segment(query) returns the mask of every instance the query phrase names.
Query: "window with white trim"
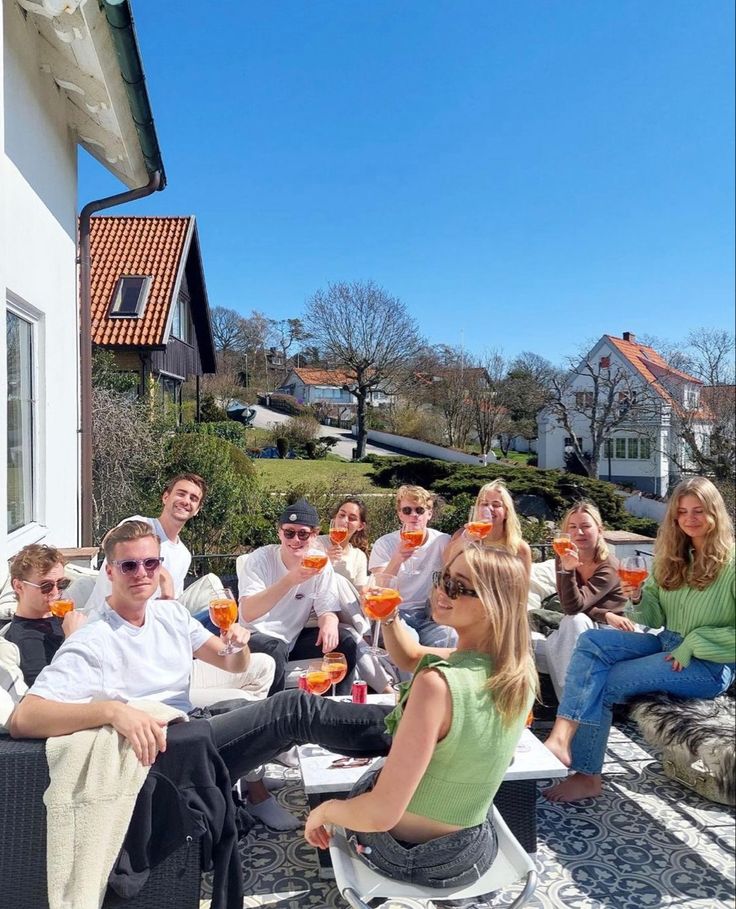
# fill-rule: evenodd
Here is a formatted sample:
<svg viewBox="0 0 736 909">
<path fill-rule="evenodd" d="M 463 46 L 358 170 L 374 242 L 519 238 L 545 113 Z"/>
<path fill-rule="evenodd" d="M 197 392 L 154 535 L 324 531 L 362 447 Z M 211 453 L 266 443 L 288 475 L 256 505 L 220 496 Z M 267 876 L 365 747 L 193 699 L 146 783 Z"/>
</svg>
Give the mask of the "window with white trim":
<svg viewBox="0 0 736 909">
<path fill-rule="evenodd" d="M 651 458 L 651 441 L 648 437 L 640 436 L 634 437 L 617 437 L 605 440 L 603 444 L 603 457 L 607 459 L 612 458 L 623 460 L 647 460 Z"/>
<path fill-rule="evenodd" d="M 171 332 L 172 336 L 190 345 L 193 339 L 193 330 L 192 326 L 189 302 L 187 297 L 182 293 L 180 293 L 174 307 Z"/>
<path fill-rule="evenodd" d="M 7 397 L 7 531 L 11 532 L 31 523 L 34 518 L 34 483 L 33 466 L 35 450 L 34 424 L 36 418 L 34 392 L 34 323 L 8 308 L 6 315 Z"/>
</svg>

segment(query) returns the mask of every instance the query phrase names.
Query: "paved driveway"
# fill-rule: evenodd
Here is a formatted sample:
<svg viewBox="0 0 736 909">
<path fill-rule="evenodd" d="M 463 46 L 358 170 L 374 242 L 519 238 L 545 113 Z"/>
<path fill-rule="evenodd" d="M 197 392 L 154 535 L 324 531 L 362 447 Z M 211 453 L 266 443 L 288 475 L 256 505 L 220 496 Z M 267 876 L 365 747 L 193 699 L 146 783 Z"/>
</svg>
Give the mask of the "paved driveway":
<svg viewBox="0 0 736 909">
<path fill-rule="evenodd" d="M 340 440 L 330 451 L 348 460 L 352 460 L 352 450 L 357 443 L 348 430 L 342 429 L 321 424 L 320 437 L 329 436 L 338 437 Z M 260 405 L 251 405 L 256 412 L 252 425 L 259 428 L 270 429 L 275 424 L 280 424 L 289 420 L 291 416 L 274 411 Z M 366 454 L 388 455 L 396 453 L 389 449 L 373 444 L 367 444 L 366 449 Z"/>
</svg>

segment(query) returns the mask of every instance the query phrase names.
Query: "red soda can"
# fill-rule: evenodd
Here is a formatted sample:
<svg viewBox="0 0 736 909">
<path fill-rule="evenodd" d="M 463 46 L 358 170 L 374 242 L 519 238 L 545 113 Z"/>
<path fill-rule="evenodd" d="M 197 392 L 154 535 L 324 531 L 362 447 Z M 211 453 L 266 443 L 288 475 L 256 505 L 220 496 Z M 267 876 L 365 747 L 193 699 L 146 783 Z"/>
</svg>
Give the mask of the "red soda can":
<svg viewBox="0 0 736 909">
<path fill-rule="evenodd" d="M 303 672 L 299 674 L 298 681 L 298 688 L 306 691 L 308 690 L 307 681 L 307 672 Z"/>
<path fill-rule="evenodd" d="M 367 683 L 362 680 L 357 680 L 353 682 L 351 692 L 353 703 L 362 704 L 367 703 Z"/>
</svg>

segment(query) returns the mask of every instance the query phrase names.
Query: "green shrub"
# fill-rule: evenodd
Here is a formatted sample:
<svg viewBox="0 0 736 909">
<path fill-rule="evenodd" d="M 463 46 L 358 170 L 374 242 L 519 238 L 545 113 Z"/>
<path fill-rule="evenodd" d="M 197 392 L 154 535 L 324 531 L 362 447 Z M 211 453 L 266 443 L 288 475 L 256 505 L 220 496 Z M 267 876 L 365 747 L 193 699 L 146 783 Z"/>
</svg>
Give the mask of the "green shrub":
<svg viewBox="0 0 736 909">
<path fill-rule="evenodd" d="M 216 404 L 213 394 L 205 394 L 202 399 L 200 409 L 200 418 L 203 423 L 218 422 L 223 422 L 227 420 L 227 413 L 223 408 Z"/>
<path fill-rule="evenodd" d="M 365 459 L 374 465 L 373 478 L 376 485 L 396 487 L 407 484 L 421 486 L 427 489 L 433 488 L 436 482 L 451 476 L 455 466 L 449 462 L 426 458 L 414 458 L 399 456 L 391 456 L 387 457 L 371 455 Z"/>
<path fill-rule="evenodd" d="M 267 406 L 276 411 L 296 416 L 310 412 L 308 408 L 298 402 L 296 398 L 288 394 L 274 393 L 275 394 L 260 395 L 257 397 L 260 405 Z"/>
<path fill-rule="evenodd" d="M 241 423 L 231 420 L 214 422 L 203 422 L 199 423 L 193 422 L 181 424 L 177 429 L 177 433 L 189 434 L 196 433 L 210 435 L 223 439 L 235 445 L 242 450 L 246 450 L 246 429 Z"/>
<path fill-rule="evenodd" d="M 644 517 L 637 517 L 630 515 L 626 515 L 623 523 L 615 529 L 624 530 L 653 538 L 656 538 L 659 526 L 656 520 Z"/>
</svg>

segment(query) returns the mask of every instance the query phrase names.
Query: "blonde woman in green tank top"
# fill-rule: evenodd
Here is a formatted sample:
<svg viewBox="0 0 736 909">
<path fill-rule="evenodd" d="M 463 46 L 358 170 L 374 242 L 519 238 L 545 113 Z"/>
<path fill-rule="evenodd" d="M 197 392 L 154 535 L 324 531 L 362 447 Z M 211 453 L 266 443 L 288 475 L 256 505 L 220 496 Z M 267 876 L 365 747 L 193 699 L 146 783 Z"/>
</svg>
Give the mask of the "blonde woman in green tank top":
<svg viewBox="0 0 736 909">
<path fill-rule="evenodd" d="M 383 766 L 372 770 L 358 783 L 348 799 L 326 801 L 310 813 L 304 834 L 310 843 L 320 848 L 329 847 L 329 824 L 343 825 L 362 859 L 388 876 L 426 886 L 462 885 L 480 877 L 495 858 L 495 833 L 486 817 L 522 731 L 536 691 L 537 679 L 531 652 L 526 608 L 528 576 L 523 559 L 507 552 L 472 545 L 461 550 L 435 579 L 432 601 L 432 620 L 456 630 L 459 645 L 453 649 L 423 647 L 413 640 L 395 613 L 383 621 L 383 638 L 394 662 L 403 670 L 414 672 L 395 710 L 385 721 L 394 741 Z"/>
</svg>

